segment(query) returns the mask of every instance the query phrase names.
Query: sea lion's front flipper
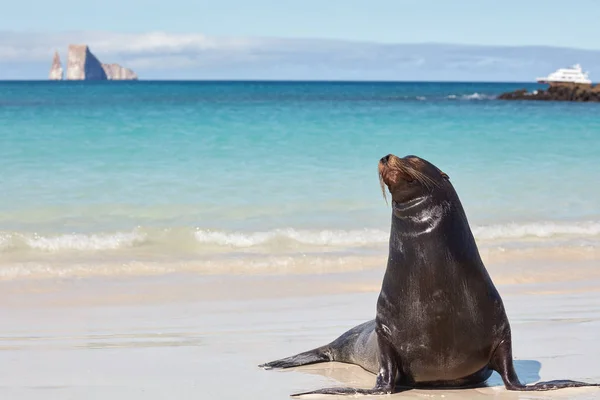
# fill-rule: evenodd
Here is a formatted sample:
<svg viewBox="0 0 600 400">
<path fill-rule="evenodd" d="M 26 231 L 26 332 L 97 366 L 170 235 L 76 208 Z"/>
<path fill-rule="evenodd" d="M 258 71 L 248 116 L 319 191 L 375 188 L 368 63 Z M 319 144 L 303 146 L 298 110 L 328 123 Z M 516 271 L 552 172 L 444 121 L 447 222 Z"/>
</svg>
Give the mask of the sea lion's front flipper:
<svg viewBox="0 0 600 400">
<path fill-rule="evenodd" d="M 370 389 L 340 387 L 326 388 L 308 392 L 292 394 L 291 397 L 301 396 L 311 394 L 345 395 L 384 395 L 401 392 L 410 389 L 408 388 L 395 388 L 395 372 L 393 367 L 391 372 L 388 368 L 383 368 L 377 376 L 377 382 L 374 388 Z"/>
<path fill-rule="evenodd" d="M 564 388 L 583 387 L 599 387 L 600 384 L 595 384 L 569 380 L 557 380 L 537 383 L 532 385 L 523 385 L 519 380 L 513 365 L 512 347 L 510 336 L 501 342 L 494 353 L 491 363 L 491 368 L 500 374 L 507 390 L 518 391 L 544 391 L 555 390 Z"/>
<path fill-rule="evenodd" d="M 291 395 L 291 397 L 295 397 L 312 394 L 342 395 L 384 395 L 393 393 L 391 389 L 381 389 L 377 388 L 369 389 L 349 388 L 345 387 L 340 387 L 338 388 L 326 388 L 313 391 L 294 394 Z"/>
<path fill-rule="evenodd" d="M 381 370 L 377 376 L 377 382 L 374 388 L 370 389 L 350 388 L 346 387 L 330 388 L 326 388 L 308 392 L 293 394 L 290 396 L 294 397 L 311 394 L 347 395 L 385 395 L 398 392 L 394 390 L 396 371 L 395 365 L 390 369 L 388 363 L 388 367 L 382 366 Z M 407 389 L 399 390 L 400 392 Z"/>
</svg>

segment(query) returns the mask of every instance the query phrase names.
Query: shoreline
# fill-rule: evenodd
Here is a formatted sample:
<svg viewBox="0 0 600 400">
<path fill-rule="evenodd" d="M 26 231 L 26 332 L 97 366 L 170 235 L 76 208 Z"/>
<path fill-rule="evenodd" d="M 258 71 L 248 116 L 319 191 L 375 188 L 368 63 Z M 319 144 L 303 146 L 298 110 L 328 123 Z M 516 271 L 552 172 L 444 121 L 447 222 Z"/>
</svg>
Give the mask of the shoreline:
<svg viewBox="0 0 600 400">
<path fill-rule="evenodd" d="M 182 270 L 158 274 L 70 276 L 0 280 L 0 304 L 12 307 L 37 307 L 52 304 L 67 305 L 69 296 L 78 298 L 77 305 L 130 304 L 154 304 L 182 302 L 268 299 L 284 297 L 295 297 L 304 298 L 324 293 L 332 295 L 356 293 L 378 293 L 386 266 L 387 256 L 379 258 L 377 263 L 368 267 L 320 271 L 255 271 L 251 273 L 230 273 L 226 272 L 200 273 L 196 271 Z M 526 252 L 513 252 L 497 251 L 492 262 L 486 250 L 480 250 L 483 261 L 494 283 L 512 293 L 529 293 L 533 294 L 591 292 L 600 291 L 600 250 L 574 250 L 570 252 L 557 252 L 552 249 L 543 249 L 532 257 L 528 257 Z"/>
<path fill-rule="evenodd" d="M 383 245 L 373 246 L 343 247 L 338 249 L 316 248 L 309 252 L 295 249 L 273 253 L 240 249 L 227 253 L 206 255 L 183 252 L 177 255 L 151 253 L 145 254 L 123 255 L 116 252 L 105 254 L 68 252 L 61 255 L 50 253 L 43 258 L 37 256 L 23 257 L 8 253 L 0 261 L 0 282 L 40 281 L 90 279 L 126 279 L 150 277 L 173 276 L 184 274 L 191 276 L 286 276 L 298 276 L 353 273 L 364 271 L 376 271 L 386 267 L 387 259 L 387 248 Z M 504 283 L 535 282 L 547 282 L 579 279 L 586 276 L 600 276 L 600 270 L 594 267 L 600 264 L 600 248 L 594 242 L 584 245 L 579 244 L 557 247 L 552 247 L 542 241 L 531 240 L 528 247 L 514 247 L 492 241 L 477 243 L 482 259 L 490 272 L 496 275 L 498 280 Z M 569 273 L 565 274 L 560 264 L 570 264 Z"/>
</svg>

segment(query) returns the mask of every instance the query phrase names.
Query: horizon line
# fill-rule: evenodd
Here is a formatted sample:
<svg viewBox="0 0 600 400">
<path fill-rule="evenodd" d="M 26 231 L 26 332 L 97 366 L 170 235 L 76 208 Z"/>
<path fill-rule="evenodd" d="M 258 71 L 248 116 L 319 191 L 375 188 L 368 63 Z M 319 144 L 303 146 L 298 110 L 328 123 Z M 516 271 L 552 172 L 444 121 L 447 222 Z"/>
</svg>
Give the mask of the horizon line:
<svg viewBox="0 0 600 400">
<path fill-rule="evenodd" d="M 202 78 L 198 79 L 174 79 L 165 78 L 161 79 L 148 79 L 126 80 L 68 80 L 32 79 L 0 79 L 0 83 L 11 82 L 21 82 L 25 83 L 38 82 L 69 83 L 104 83 L 108 82 L 133 83 L 137 82 L 158 83 L 165 82 L 186 83 L 190 82 L 209 83 L 226 83 L 230 82 L 249 83 L 262 83 L 266 82 L 275 83 L 290 83 L 294 82 L 301 83 L 466 83 L 493 84 L 497 83 L 508 84 L 530 84 L 545 85 L 534 81 L 518 81 L 496 80 L 475 80 L 471 81 L 459 80 L 390 80 L 364 79 L 349 80 L 345 79 L 258 79 L 236 78 L 221 79 Z"/>
</svg>

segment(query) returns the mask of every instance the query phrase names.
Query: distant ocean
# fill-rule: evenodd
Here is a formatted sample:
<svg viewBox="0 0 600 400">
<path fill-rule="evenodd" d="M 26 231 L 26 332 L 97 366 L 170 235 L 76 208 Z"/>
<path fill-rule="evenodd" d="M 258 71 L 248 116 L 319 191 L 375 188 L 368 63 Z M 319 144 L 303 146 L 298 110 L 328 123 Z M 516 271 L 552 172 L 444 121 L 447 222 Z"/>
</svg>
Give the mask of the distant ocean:
<svg viewBox="0 0 600 400">
<path fill-rule="evenodd" d="M 415 154 L 433 162 L 449 175 L 464 205 L 476 237 L 482 248 L 600 248 L 600 104 L 496 101 L 498 93 L 525 87 L 534 90 L 536 84 L 462 83 L 138 82 L 0 82 L 0 278 L 157 274 L 181 271 L 208 273 L 291 272 L 304 270 L 337 271 L 375 262 L 386 255 L 391 211 L 383 199 L 377 176 L 377 161 L 389 152 L 400 156 Z"/>
</svg>

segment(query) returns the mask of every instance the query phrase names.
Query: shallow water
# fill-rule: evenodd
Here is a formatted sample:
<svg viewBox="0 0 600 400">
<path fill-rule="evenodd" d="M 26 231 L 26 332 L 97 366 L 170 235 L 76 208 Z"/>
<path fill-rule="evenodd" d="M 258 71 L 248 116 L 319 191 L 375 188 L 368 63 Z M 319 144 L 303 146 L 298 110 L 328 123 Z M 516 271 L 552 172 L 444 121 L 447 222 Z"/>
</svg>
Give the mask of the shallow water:
<svg viewBox="0 0 600 400">
<path fill-rule="evenodd" d="M 566 248 L 600 248 L 600 188 L 596 171 L 600 169 L 600 122 L 597 104 L 505 102 L 494 99 L 500 92 L 533 85 L 468 83 L 108 82 L 0 82 L 0 219 L 0 276 L 7 277 L 140 273 L 152 260 L 155 273 L 191 268 L 200 271 L 240 272 L 254 263 L 260 271 L 266 264 L 272 269 L 342 269 L 383 255 L 386 250 L 390 211 L 381 197 L 376 171 L 378 158 L 389 153 L 421 155 L 450 175 L 463 203 L 480 246 L 497 249 L 562 247 Z"/>
</svg>

